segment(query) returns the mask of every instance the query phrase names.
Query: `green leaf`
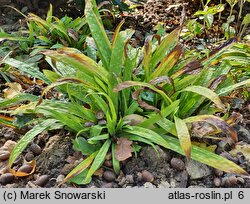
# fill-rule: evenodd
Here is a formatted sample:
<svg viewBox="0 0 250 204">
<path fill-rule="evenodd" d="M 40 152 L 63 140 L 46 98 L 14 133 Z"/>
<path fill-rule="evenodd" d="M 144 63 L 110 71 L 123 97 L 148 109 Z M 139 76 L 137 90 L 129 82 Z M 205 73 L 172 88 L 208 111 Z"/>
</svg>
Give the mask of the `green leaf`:
<svg viewBox="0 0 250 204">
<path fill-rule="evenodd" d="M 191 158 L 195 160 L 208 165 L 214 168 L 230 173 L 233 173 L 247 175 L 249 174 L 239 166 L 237 165 L 233 162 L 221 156 L 215 154 L 209 151 L 199 147 L 192 145 L 192 153 Z M 162 146 L 166 148 L 170 149 L 180 154 L 184 155 L 184 153 L 178 141 L 178 139 L 168 136 L 163 136 L 166 141 L 166 143 L 162 143 L 161 147 Z"/>
<path fill-rule="evenodd" d="M 102 62 L 105 68 L 108 69 L 110 61 L 111 55 L 111 45 L 109 41 L 108 37 L 102 24 L 100 21 L 100 20 L 96 14 L 93 9 L 93 5 L 92 5 L 90 0 L 86 0 L 85 9 L 85 15 L 89 26 L 91 31 L 92 36 L 94 39 Z"/>
<path fill-rule="evenodd" d="M 11 66 L 15 67 L 20 70 L 20 71 L 32 76 L 33 77 L 40 79 L 45 82 L 48 83 L 50 83 L 50 81 L 40 72 L 38 67 L 36 67 L 33 65 L 25 63 L 26 62 L 19 61 L 13 58 L 6 58 L 2 61 L 5 63 Z"/>
<path fill-rule="evenodd" d="M 21 93 L 17 95 L 10 99 L 1 99 L 0 97 L 0 108 L 7 108 L 9 106 L 24 102 L 24 101 L 28 101 L 35 102 L 39 100 L 39 97 L 31 94 L 23 93 Z"/>
<path fill-rule="evenodd" d="M 248 85 L 249 87 L 250 83 L 250 79 L 246 79 L 248 80 L 245 80 L 241 82 L 235 84 L 221 89 L 218 93 L 218 95 L 224 95 L 232 91 L 245 85 Z"/>
<path fill-rule="evenodd" d="M 58 120 L 52 119 L 48 119 L 40 123 L 35 126 L 22 137 L 17 143 L 11 153 L 9 160 L 9 166 L 10 168 L 16 159 L 22 152 L 32 140 L 33 138 L 45 130 L 47 130 L 51 128 L 57 121 Z"/>
<path fill-rule="evenodd" d="M 209 89 L 205 87 L 199 86 L 190 86 L 186 88 L 181 91 L 181 92 L 188 91 L 196 93 L 205 97 L 209 99 L 216 104 L 218 108 L 225 109 L 225 107 L 223 103 L 221 101 L 219 97 L 216 93 Z"/>
<path fill-rule="evenodd" d="M 83 155 L 89 155 L 93 153 L 99 149 L 101 148 L 99 147 L 101 147 L 99 143 L 97 144 L 89 144 L 85 138 L 81 137 L 77 137 L 74 141 L 73 139 L 73 149 L 76 151 L 81 151 Z"/>
<path fill-rule="evenodd" d="M 50 4 L 49 9 L 47 13 L 46 22 L 51 23 L 52 23 L 52 21 L 53 9 L 52 4 Z"/>
<path fill-rule="evenodd" d="M 160 95 L 161 95 L 164 100 L 168 103 L 172 103 L 172 100 L 167 96 L 165 92 L 157 88 L 153 85 L 148 83 L 143 82 L 131 81 L 125 81 L 127 82 L 123 82 L 117 85 L 114 89 L 115 92 L 117 92 L 127 88 L 135 86 L 146 87 L 154 91 Z"/>
<path fill-rule="evenodd" d="M 80 173 L 76 175 L 70 179 L 69 178 L 68 182 L 73 183 L 80 185 L 82 185 L 90 183 L 92 179 L 91 178 L 87 181 L 85 181 L 86 176 L 88 172 L 88 169 L 86 169 L 84 170 Z"/>
<path fill-rule="evenodd" d="M 64 182 L 66 182 L 73 178 L 82 172 L 89 167 L 96 156 L 97 156 L 98 152 L 98 151 L 95 152 L 90 155 L 90 156 L 85 159 L 78 165 L 65 177 Z M 85 178 L 86 180 L 86 177 Z"/>
<path fill-rule="evenodd" d="M 170 53 L 171 49 L 179 42 L 179 36 L 180 30 L 181 28 L 179 27 L 173 31 L 163 39 L 161 43 L 157 48 L 153 54 L 153 55 L 150 61 L 150 66 L 151 68 L 155 68 L 156 65 L 163 60 L 166 55 L 166 54 Z"/>
<path fill-rule="evenodd" d="M 75 132 L 77 132 L 81 131 L 83 127 L 82 122 L 83 124 L 84 120 L 73 115 L 69 113 L 60 111 L 58 110 L 54 110 L 54 108 L 49 106 L 44 106 L 42 107 L 37 107 L 37 112 L 42 113 L 46 114 L 45 115 L 53 117 L 55 120 L 56 118 L 58 122 L 59 121 L 63 124 L 68 127 Z"/>
<path fill-rule="evenodd" d="M 178 136 L 180 143 L 181 146 L 183 151 L 188 158 L 192 157 L 191 156 L 191 141 L 189 131 L 185 122 L 179 118 L 175 116 L 174 115 L 175 124 L 177 132 L 177 136 Z"/>
<path fill-rule="evenodd" d="M 175 125 L 176 124 L 171 121 L 165 118 L 164 118 L 156 123 L 164 130 L 168 133 L 170 133 L 175 136 L 177 136 L 177 131 Z"/>
<path fill-rule="evenodd" d="M 115 148 L 116 144 L 114 143 L 112 143 L 112 158 L 113 168 L 116 174 L 118 175 L 120 171 L 120 165 L 119 161 L 115 158 Z"/>
<path fill-rule="evenodd" d="M 182 53 L 182 47 L 179 45 L 178 45 L 163 59 L 152 74 L 150 78 L 151 79 L 153 79 L 160 76 L 168 75 L 168 73 L 173 67 L 177 62 L 179 60 L 180 56 Z"/>
<path fill-rule="evenodd" d="M 0 33 L 0 42 L 4 40 L 18 41 L 22 41 L 27 42 L 30 40 L 27 38 L 22 37 L 8 34 L 9 33 L 1 32 Z"/>
<path fill-rule="evenodd" d="M 103 134 L 101 135 L 95 136 L 88 139 L 88 143 L 92 144 L 93 141 L 105 140 L 109 138 L 109 134 Z"/>
<path fill-rule="evenodd" d="M 98 152 L 98 153 L 95 158 L 92 165 L 91 166 L 85 179 L 86 181 L 90 179 L 95 172 L 97 170 L 98 170 L 103 163 L 105 159 L 105 157 L 108 151 L 111 144 L 111 140 L 109 138 L 103 145 L 99 151 Z"/>
<path fill-rule="evenodd" d="M 100 66 L 94 61 L 90 58 L 80 53 L 76 49 L 70 48 L 60 48 L 62 49 L 55 50 L 51 50 L 43 51 L 42 53 L 48 56 L 56 61 L 62 62 L 62 63 L 71 67 L 77 70 L 79 70 L 87 74 L 92 77 L 98 77 L 102 79 L 106 82 L 108 82 L 108 73 L 104 68 Z"/>
<path fill-rule="evenodd" d="M 160 135 L 153 131 L 149 129 L 136 126 L 132 126 L 127 129 L 123 129 L 125 130 L 123 131 L 131 134 L 137 135 L 141 137 L 145 138 L 151 141 L 156 144 L 161 145 L 162 143 L 166 143 L 166 142 Z"/>
<path fill-rule="evenodd" d="M 177 101 L 179 100 L 175 101 L 168 106 L 162 109 L 160 113 L 155 113 L 148 116 L 149 118 L 145 120 L 139 124 L 138 125 L 138 126 L 146 128 L 147 127 L 156 123 L 164 118 L 165 118 L 171 114 L 172 113 L 176 111 L 179 105 L 179 101 Z"/>
</svg>

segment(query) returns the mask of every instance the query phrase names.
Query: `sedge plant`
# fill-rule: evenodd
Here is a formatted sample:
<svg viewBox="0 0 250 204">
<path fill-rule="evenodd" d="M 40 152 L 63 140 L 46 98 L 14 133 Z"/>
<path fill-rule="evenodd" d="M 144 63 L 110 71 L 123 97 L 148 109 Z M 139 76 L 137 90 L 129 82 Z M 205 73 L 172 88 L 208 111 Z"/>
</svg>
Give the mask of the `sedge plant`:
<svg viewBox="0 0 250 204">
<path fill-rule="evenodd" d="M 76 135 L 73 144 L 74 148 L 81 151 L 86 158 L 65 177 L 64 182 L 74 182 L 78 184 L 85 184 L 90 182 L 93 175 L 102 165 L 108 152 L 111 152 L 114 171 L 118 174 L 120 169 L 120 162 L 130 158 L 138 149 L 138 142 L 153 146 L 158 145 L 228 173 L 247 174 L 242 168 L 225 158 L 192 143 L 193 138 L 198 136 L 191 128 L 197 122 L 210 125 L 213 130 L 203 135 L 204 137 L 213 135 L 214 138 L 221 139 L 215 133 L 224 132 L 233 142 L 237 142 L 237 134 L 231 126 L 231 122 L 215 115 L 214 113 L 227 113 L 228 109 L 221 101 L 220 96 L 224 96 L 237 88 L 248 84 L 249 80 L 237 84 L 227 78 L 232 65 L 226 60 L 214 63 L 231 44 L 229 43 L 224 49 L 213 52 L 201 59 L 185 58 L 185 48 L 180 44 L 179 37 L 181 26 L 162 38 L 156 34 L 146 38 L 144 46 L 140 48 L 135 48 L 130 45 L 129 41 L 134 32 L 129 29 L 121 31 L 123 21 L 119 24 L 114 33 L 111 41 L 104 28 L 95 1 L 86 0 L 85 16 L 97 49 L 91 51 L 86 55 L 73 48 L 61 48 L 57 50 L 47 50 L 42 52 L 53 70 L 43 70 L 44 74 L 50 83 L 44 90 L 41 98 L 28 94 L 22 93 L 9 100 L 1 99 L 0 104 L 1 112 L 16 114 L 37 114 L 41 117 L 30 122 L 36 125 L 19 140 L 12 152 L 9 161 L 9 167 L 12 168 L 14 161 L 27 146 L 32 139 L 45 130 L 60 128 L 64 127 Z M 47 93 L 54 88 L 63 93 L 66 98 L 60 99 L 46 99 Z M 23 101 L 29 101 L 29 103 L 19 107 L 14 111 L 9 111 L 5 108 Z"/>
</svg>

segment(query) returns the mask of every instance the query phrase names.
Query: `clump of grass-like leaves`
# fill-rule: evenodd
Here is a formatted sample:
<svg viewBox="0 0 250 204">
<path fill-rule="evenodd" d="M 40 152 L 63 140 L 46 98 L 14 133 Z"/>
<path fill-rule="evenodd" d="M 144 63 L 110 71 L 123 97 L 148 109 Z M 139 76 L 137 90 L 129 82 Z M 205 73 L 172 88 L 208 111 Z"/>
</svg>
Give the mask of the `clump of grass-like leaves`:
<svg viewBox="0 0 250 204">
<path fill-rule="evenodd" d="M 228 112 L 220 98 L 234 89 L 249 83 L 249 80 L 236 84 L 226 78 L 232 66 L 221 58 L 220 63 L 213 65 L 215 60 L 219 59 L 223 50 L 212 53 L 207 57 L 201 59 L 185 58 L 184 48 L 179 41 L 180 27 L 162 38 L 157 35 L 148 36 L 142 48 L 135 48 L 130 45 L 129 41 L 134 32 L 129 29 L 121 31 L 123 20 L 117 27 L 110 42 L 102 23 L 95 1 L 86 0 L 85 16 L 98 52 L 89 50 L 87 56 L 72 48 L 63 48 L 56 50 L 48 50 L 43 52 L 54 71 L 44 69 L 44 74 L 51 83 L 43 92 L 43 98 L 53 87 L 64 94 L 69 100 L 59 100 L 39 99 L 28 94 L 20 94 L 13 99 L 0 101 L 0 108 L 9 106 L 22 101 L 28 101 L 36 107 L 32 109 L 26 108 L 26 112 L 42 115 L 41 119 L 35 121 L 36 125 L 21 138 L 12 152 L 9 161 L 9 166 L 12 167 L 13 163 L 17 157 L 26 147 L 33 138 L 44 130 L 64 127 L 75 133 L 76 137 L 73 142 L 75 150 L 79 150 L 87 157 L 66 176 L 65 181 L 71 181 L 80 184 L 89 183 L 93 174 L 100 168 L 104 161 L 107 153 L 111 150 L 114 171 L 118 174 L 120 167 L 119 162 L 131 157 L 137 146 L 137 142 L 143 143 L 154 146 L 155 144 L 171 150 L 213 167 L 229 173 L 247 174 L 243 169 L 231 161 L 205 149 L 192 144 L 192 138 L 198 136 L 192 129 L 192 125 L 202 122 L 201 124 L 209 124 L 213 130 L 203 135 L 205 136 L 220 132 L 224 132 L 232 141 L 237 142 L 237 134 L 227 121 L 210 113 Z M 203 114 L 199 114 L 202 110 Z"/>
</svg>

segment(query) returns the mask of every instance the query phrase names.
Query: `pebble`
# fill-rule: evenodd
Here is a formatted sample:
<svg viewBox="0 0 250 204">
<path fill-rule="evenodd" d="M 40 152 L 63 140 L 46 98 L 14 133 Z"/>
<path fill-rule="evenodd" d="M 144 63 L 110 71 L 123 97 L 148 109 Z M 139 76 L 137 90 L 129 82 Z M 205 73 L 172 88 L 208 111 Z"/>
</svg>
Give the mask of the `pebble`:
<svg viewBox="0 0 250 204">
<path fill-rule="evenodd" d="M 56 179 L 56 183 L 59 184 L 63 182 L 65 177 L 63 174 L 62 174 L 58 175 L 58 177 Z"/>
<path fill-rule="evenodd" d="M 193 160 L 187 160 L 186 163 L 186 167 L 188 174 L 189 175 L 191 180 L 196 179 L 200 179 L 208 176 L 212 174 L 212 172 L 210 168 L 206 165 L 197 161 Z"/>
<path fill-rule="evenodd" d="M 22 172 L 29 173 L 32 171 L 33 167 L 32 166 L 28 164 L 25 164 L 19 168 L 18 171 Z"/>
<path fill-rule="evenodd" d="M 141 172 L 137 172 L 137 181 L 140 182 L 142 181 L 142 173 Z"/>
<path fill-rule="evenodd" d="M 103 183 L 105 184 L 101 185 L 101 188 L 112 188 L 113 187 L 113 183 L 111 182 L 107 183 Z"/>
<path fill-rule="evenodd" d="M 109 154 L 108 152 L 105 158 L 107 160 L 111 160 L 112 159 L 112 155 L 109 151 Z"/>
<path fill-rule="evenodd" d="M 237 179 L 239 182 L 240 183 L 244 184 L 245 182 L 244 178 L 240 177 L 237 177 Z"/>
<path fill-rule="evenodd" d="M 39 188 L 39 186 L 30 181 L 29 180 L 25 187 L 26 188 Z"/>
<path fill-rule="evenodd" d="M 218 169 L 214 169 L 214 174 L 219 177 L 221 177 L 224 173 L 224 172 Z"/>
<path fill-rule="evenodd" d="M 96 112 L 95 115 L 98 120 L 99 120 L 103 119 L 105 115 L 103 111 L 101 110 L 100 110 Z"/>
<path fill-rule="evenodd" d="M 217 178 L 214 178 L 213 182 L 216 187 L 220 187 L 222 182 L 220 178 L 216 177 Z"/>
<path fill-rule="evenodd" d="M 95 123 L 91 122 L 87 121 L 89 122 L 85 122 L 84 127 L 90 127 L 95 125 Z"/>
<path fill-rule="evenodd" d="M 237 179 L 236 176 L 232 175 L 233 176 L 229 176 L 226 181 L 226 183 L 228 186 L 232 186 L 236 184 L 237 183 Z"/>
<path fill-rule="evenodd" d="M 103 173 L 103 177 L 106 181 L 111 182 L 115 180 L 116 178 L 116 176 L 114 172 L 110 171 L 106 171 Z"/>
<path fill-rule="evenodd" d="M 230 153 L 226 152 L 223 152 L 219 155 L 227 159 L 236 163 L 237 163 L 238 159 L 233 157 Z"/>
<path fill-rule="evenodd" d="M 13 164 L 16 165 L 18 165 L 22 163 L 23 162 L 23 158 L 20 156 L 18 156 L 15 160 Z"/>
<path fill-rule="evenodd" d="M 10 183 L 14 180 L 14 175 L 10 173 L 5 173 L 6 174 L 2 174 L 0 177 L 0 183 L 4 185 Z"/>
<path fill-rule="evenodd" d="M 34 183 L 34 184 L 39 186 L 42 187 L 46 185 L 46 184 L 49 180 L 49 176 L 47 175 L 41 175 Z"/>
<path fill-rule="evenodd" d="M 170 162 L 171 166 L 175 169 L 179 171 L 183 171 L 185 168 L 185 164 L 184 163 L 181 159 L 177 158 L 172 158 Z"/>
<path fill-rule="evenodd" d="M 42 150 L 40 146 L 34 143 L 32 145 L 31 143 L 30 150 L 35 154 L 33 155 L 37 155 L 41 154 Z"/>
<path fill-rule="evenodd" d="M 144 170 L 141 172 L 143 181 L 148 182 L 153 182 L 154 181 L 154 177 L 149 171 L 145 170 Z"/>
<path fill-rule="evenodd" d="M 104 163 L 105 166 L 108 167 L 112 167 L 113 165 L 112 161 L 108 160 L 107 159 Z"/>
<path fill-rule="evenodd" d="M 237 125 L 234 127 L 236 130 L 238 135 L 239 141 L 243 141 L 249 144 L 250 142 L 250 131 L 243 127 L 244 126 Z"/>
<path fill-rule="evenodd" d="M 25 160 L 28 161 L 28 162 L 33 160 L 35 156 L 34 155 L 32 152 L 27 152 L 25 155 Z"/>
<path fill-rule="evenodd" d="M 103 119 L 98 121 L 98 125 L 106 125 L 107 123 L 107 121 Z"/>
<path fill-rule="evenodd" d="M 170 186 L 169 182 L 165 181 L 162 181 L 158 186 L 158 188 L 170 188 Z"/>
<path fill-rule="evenodd" d="M 155 188 L 157 187 L 150 182 L 145 182 L 147 183 L 144 183 L 143 187 L 144 185 L 144 188 Z"/>
<path fill-rule="evenodd" d="M 125 176 L 127 183 L 131 184 L 134 183 L 134 179 L 133 175 L 126 175 L 126 178 Z"/>
<path fill-rule="evenodd" d="M 2 150 L 4 151 L 0 151 L 0 160 L 7 160 L 9 158 L 10 154 L 10 152 L 8 151 Z"/>
<path fill-rule="evenodd" d="M 16 142 L 11 140 L 7 140 L 3 146 L 4 148 L 8 149 L 9 152 L 11 152 L 14 148 L 16 144 Z"/>
</svg>

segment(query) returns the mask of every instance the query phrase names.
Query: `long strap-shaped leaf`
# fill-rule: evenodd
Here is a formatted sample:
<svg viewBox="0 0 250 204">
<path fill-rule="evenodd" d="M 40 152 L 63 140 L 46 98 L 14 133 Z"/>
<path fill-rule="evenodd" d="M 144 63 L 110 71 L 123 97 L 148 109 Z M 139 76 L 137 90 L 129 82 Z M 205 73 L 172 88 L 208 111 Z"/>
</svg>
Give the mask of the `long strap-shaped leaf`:
<svg viewBox="0 0 250 204">
<path fill-rule="evenodd" d="M 196 93 L 205 97 L 209 99 L 216 104 L 217 107 L 223 109 L 225 108 L 224 104 L 222 103 L 219 97 L 216 93 L 209 89 L 205 87 L 199 86 L 190 86 L 186 88 L 181 91 L 181 92 L 188 91 Z"/>
<path fill-rule="evenodd" d="M 63 182 L 67 182 L 68 181 L 72 178 L 76 176 L 81 173 L 81 172 L 89 167 L 96 156 L 98 152 L 98 151 L 95 152 L 90 155 L 90 156 L 85 159 L 70 172 L 65 178 Z"/>
<path fill-rule="evenodd" d="M 106 141 L 98 152 L 98 153 L 95 158 L 92 165 L 91 166 L 85 179 L 85 181 L 88 181 L 94 173 L 101 166 L 105 159 L 105 157 L 109 149 L 111 144 L 111 140 L 109 139 L 107 140 Z"/>
<path fill-rule="evenodd" d="M 208 165 L 212 167 L 216 168 L 229 173 L 234 173 L 248 175 L 248 173 L 241 168 L 241 167 L 221 156 L 215 154 L 206 150 L 193 145 L 192 148 L 192 153 L 191 158 L 198 161 Z M 125 128 L 125 132 L 132 134 L 137 135 L 150 140 L 154 143 L 176 152 L 180 154 L 185 155 L 182 149 L 178 140 L 178 139 L 174 138 L 170 136 L 166 136 L 164 135 L 162 136 L 151 130 L 146 129 L 141 127 L 133 126 L 126 129 Z"/>
<path fill-rule="evenodd" d="M 105 68 L 108 69 L 111 56 L 111 45 L 109 41 L 108 37 L 103 26 L 98 17 L 95 13 L 93 9 L 93 5 L 92 5 L 90 0 L 86 0 L 85 11 L 85 15 L 90 29 L 95 42 L 98 49 L 99 54 L 102 62 Z"/>
<path fill-rule="evenodd" d="M 75 49 L 71 48 L 64 48 L 56 50 L 51 50 L 43 51 L 42 53 L 57 61 L 61 62 L 66 65 L 73 67 L 77 70 L 81 71 L 91 76 L 91 77 L 95 77 L 95 76 L 100 78 L 107 83 L 108 81 L 107 76 L 108 78 L 108 73 L 104 68 L 100 66 L 94 61 L 90 58 L 81 53 Z"/>
<path fill-rule="evenodd" d="M 179 141 L 183 151 L 188 158 L 192 157 L 191 156 L 191 141 L 189 131 L 187 126 L 185 122 L 179 118 L 175 116 L 174 115 L 175 124 L 177 132 L 177 135 L 179 139 Z"/>
<path fill-rule="evenodd" d="M 5 99 L 1 100 L 0 98 L 0 108 L 5 108 L 11 105 L 17 104 L 25 101 L 30 101 L 34 102 L 39 100 L 39 97 L 31 94 L 23 93 L 21 93 L 17 95 L 10 99 Z"/>
<path fill-rule="evenodd" d="M 57 122 L 57 120 L 52 119 L 48 119 L 40 123 L 35 126 L 22 137 L 15 146 L 11 153 L 9 160 L 9 167 L 11 167 L 16 158 L 19 156 L 26 147 L 32 140 L 33 138 L 45 130 L 51 128 L 51 126 Z"/>
</svg>

